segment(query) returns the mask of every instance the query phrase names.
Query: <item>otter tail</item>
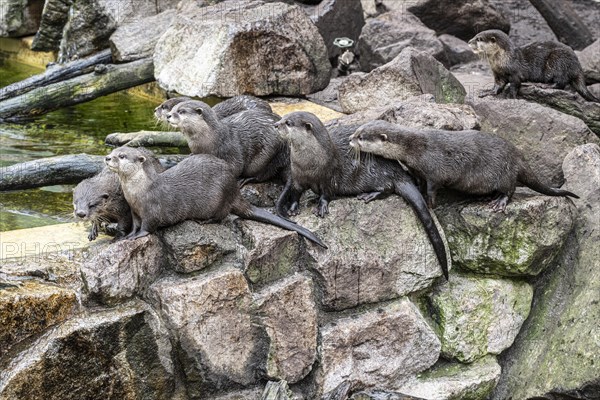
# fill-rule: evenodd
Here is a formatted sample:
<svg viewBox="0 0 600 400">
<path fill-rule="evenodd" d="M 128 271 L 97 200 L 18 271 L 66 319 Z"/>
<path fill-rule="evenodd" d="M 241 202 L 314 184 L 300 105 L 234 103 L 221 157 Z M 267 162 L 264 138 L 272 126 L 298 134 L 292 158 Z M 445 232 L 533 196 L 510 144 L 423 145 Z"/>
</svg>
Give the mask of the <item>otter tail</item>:
<svg viewBox="0 0 600 400">
<path fill-rule="evenodd" d="M 517 179 L 521 183 L 533 190 L 542 194 L 550 196 L 567 196 L 579 199 L 579 196 L 571 192 L 564 190 L 556 188 L 549 187 L 540 182 L 533 172 L 530 167 L 522 167 Z"/>
<path fill-rule="evenodd" d="M 287 220 L 269 212 L 267 210 L 251 205 L 244 207 L 235 207 L 233 213 L 241 217 L 277 226 L 283 229 L 296 232 L 300 235 L 326 249 L 327 247 L 313 232 L 293 222 Z"/>
<path fill-rule="evenodd" d="M 436 254 L 446 280 L 449 278 L 448 271 L 449 269 L 446 250 L 444 243 L 431 214 L 423 197 L 416 186 L 412 183 L 406 182 L 397 182 L 395 186 L 396 193 L 404 198 L 414 210 L 423 225 Z"/>
<path fill-rule="evenodd" d="M 590 92 L 585 83 L 585 78 L 582 72 L 577 79 L 574 80 L 572 85 L 577 92 L 587 101 L 600 103 L 600 99 L 599 99 Z"/>
</svg>

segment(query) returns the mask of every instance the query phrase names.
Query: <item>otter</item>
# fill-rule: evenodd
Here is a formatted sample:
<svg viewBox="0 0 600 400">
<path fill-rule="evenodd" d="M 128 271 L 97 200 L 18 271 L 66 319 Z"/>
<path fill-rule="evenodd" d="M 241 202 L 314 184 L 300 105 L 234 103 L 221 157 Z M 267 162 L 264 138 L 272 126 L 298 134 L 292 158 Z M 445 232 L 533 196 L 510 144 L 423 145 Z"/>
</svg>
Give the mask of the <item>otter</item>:
<svg viewBox="0 0 600 400">
<path fill-rule="evenodd" d="M 385 197 L 395 193 L 403 197 L 414 210 L 423 225 L 436 254 L 444 275 L 448 280 L 448 265 L 444 243 L 424 200 L 410 175 L 405 172 L 397 162 L 379 157 L 373 157 L 367 162 L 365 153 L 357 156 L 349 145 L 349 138 L 359 125 L 333 127 L 329 133 L 317 116 L 307 112 L 294 112 L 285 116 L 276 125 L 282 134 L 288 137 L 290 148 L 290 176 L 276 204 L 277 213 L 284 218 L 298 214 L 300 196 L 309 188 L 320 196 L 317 207 L 313 212 L 320 217 L 324 217 L 328 212 L 328 205 L 331 200 L 338 197 L 355 196 L 366 202 Z"/>
<path fill-rule="evenodd" d="M 289 151 L 285 142 L 274 127 L 274 123 L 281 118 L 277 115 L 269 112 L 257 111 L 244 111 L 221 121 L 212 108 L 202 101 L 188 101 L 176 105 L 166 118 L 172 126 L 179 128 L 186 137 L 192 154 L 210 154 L 227 161 L 232 168 L 235 176 L 244 179 L 244 183 L 252 181 L 261 182 L 279 179 L 285 181 L 289 163 Z"/>
<path fill-rule="evenodd" d="M 518 182 L 540 193 L 551 196 L 565 196 L 580 198 L 569 191 L 549 187 L 540 182 L 518 149 L 509 142 L 495 135 L 477 131 L 420 130 L 399 126 L 383 121 L 372 121 L 360 127 L 351 138 L 350 144 L 362 152 L 367 152 L 402 162 L 426 184 L 428 203 L 431 208 L 436 207 L 436 190 L 445 187 L 471 194 L 480 195 L 499 194 L 491 204 L 494 211 L 504 211 L 514 192 Z"/>
<path fill-rule="evenodd" d="M 223 119 L 244 111 L 251 110 L 259 110 L 270 113 L 273 112 L 268 102 L 253 96 L 245 95 L 239 95 L 223 101 L 217 104 L 212 108 L 219 119 Z M 154 109 L 154 117 L 161 122 L 167 123 L 167 115 L 176 105 L 183 102 L 192 100 L 191 98 L 183 96 L 169 99 L 164 102 Z"/>
<path fill-rule="evenodd" d="M 327 248 L 318 237 L 307 229 L 252 205 L 242 198 L 235 177 L 226 161 L 207 154 L 190 156 L 168 170 L 158 173 L 148 161 L 148 157 L 137 149 L 126 147 L 114 149 L 104 160 L 110 170 L 117 173 L 126 199 L 131 208 L 133 217 L 133 228 L 126 238 L 131 239 L 139 238 L 155 232 L 159 228 L 168 227 L 186 220 L 219 221 L 231 213 L 240 217 L 274 225 L 287 230 L 294 231 L 322 247 Z"/>
<path fill-rule="evenodd" d="M 543 42 L 535 42 L 522 47 L 515 46 L 504 32 L 497 30 L 486 30 L 476 35 L 469 43 L 474 52 L 487 58 L 493 71 L 495 84 L 492 90 L 482 95 L 499 94 L 503 91 L 507 84 L 510 83 L 510 96 L 516 98 L 522 82 L 553 84 L 555 89 L 564 89 L 568 84 L 574 89 L 586 100 L 592 102 L 600 102 L 587 88 L 582 67 L 574 51 L 569 47 L 561 43 L 549 41 Z"/>
</svg>

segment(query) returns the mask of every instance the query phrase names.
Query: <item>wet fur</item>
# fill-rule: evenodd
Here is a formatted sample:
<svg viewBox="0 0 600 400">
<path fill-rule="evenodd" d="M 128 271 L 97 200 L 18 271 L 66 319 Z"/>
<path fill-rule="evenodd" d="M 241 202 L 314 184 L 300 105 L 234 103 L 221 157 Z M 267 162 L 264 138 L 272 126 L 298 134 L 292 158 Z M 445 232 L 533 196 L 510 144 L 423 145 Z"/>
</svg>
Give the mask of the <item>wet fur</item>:
<svg viewBox="0 0 600 400">
<path fill-rule="evenodd" d="M 401 161 L 418 177 L 426 182 L 428 200 L 431 207 L 435 207 L 435 199 L 437 190 L 445 187 L 476 195 L 501 194 L 493 204 L 496 211 L 503 211 L 519 183 L 545 195 L 578 197 L 570 192 L 549 187 L 540 182 L 525 160 L 520 151 L 509 142 L 495 135 L 477 131 L 420 130 L 399 126 L 383 121 L 374 121 L 360 127 L 353 136 L 352 144 L 364 152 L 370 152 L 391 159 Z"/>
<path fill-rule="evenodd" d="M 297 212 L 300 198 L 303 192 L 310 189 L 321 197 L 315 213 L 323 218 L 328 212 L 328 202 L 338 197 L 357 196 L 367 202 L 393 194 L 401 195 L 412 207 L 422 223 L 435 251 L 446 278 L 448 277 L 448 266 L 444 244 L 423 198 L 412 179 L 397 162 L 365 153 L 357 154 L 349 145 L 350 137 L 359 126 L 343 126 L 332 128 L 330 133 L 315 115 L 305 112 L 295 112 L 285 116 L 277 125 L 282 133 L 288 136 L 291 150 L 290 157 L 291 175 L 277 203 L 277 213 L 285 218 Z"/>
<path fill-rule="evenodd" d="M 171 226 L 186 220 L 211 221 L 220 221 L 230 213 L 246 218 L 268 223 L 285 229 L 294 231 L 320 245 L 326 247 L 313 233 L 302 227 L 263 210 L 253 206 L 241 197 L 236 178 L 225 161 L 210 155 L 192 155 L 170 169 L 160 173 L 148 162 L 148 156 L 132 148 L 122 147 L 114 150 L 106 159 L 106 163 L 110 169 L 118 174 L 125 197 L 131 208 L 133 216 L 133 228 L 127 238 L 138 238 L 154 232 L 159 228 Z"/>
<path fill-rule="evenodd" d="M 486 58 L 489 62 L 494 75 L 495 85 L 492 90 L 492 94 L 500 94 L 510 82 L 510 95 L 515 99 L 522 82 L 528 82 L 552 84 L 558 89 L 564 89 L 568 84 L 579 93 L 585 100 L 593 102 L 600 102 L 586 87 L 584 73 L 580 63 L 574 51 L 569 47 L 561 43 L 549 41 L 543 42 L 535 42 L 522 47 L 515 46 L 504 32 L 497 30 L 490 30 L 479 33 L 469 43 L 473 50 Z"/>
</svg>

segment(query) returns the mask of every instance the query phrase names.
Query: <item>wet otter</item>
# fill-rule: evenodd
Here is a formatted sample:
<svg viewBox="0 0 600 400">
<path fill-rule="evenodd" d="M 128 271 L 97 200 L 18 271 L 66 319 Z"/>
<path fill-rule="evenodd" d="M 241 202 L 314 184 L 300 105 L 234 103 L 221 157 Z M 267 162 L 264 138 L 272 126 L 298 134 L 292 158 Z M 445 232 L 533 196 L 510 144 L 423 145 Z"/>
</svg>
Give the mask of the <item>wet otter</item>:
<svg viewBox="0 0 600 400">
<path fill-rule="evenodd" d="M 225 161 L 210 155 L 192 155 L 170 169 L 158 174 L 143 153 L 134 148 L 122 147 L 112 151 L 105 161 L 110 170 L 117 173 L 125 196 L 131 208 L 133 216 L 133 229 L 127 237 L 133 239 L 145 236 L 162 227 L 167 227 L 186 220 L 220 221 L 230 213 L 246 218 L 274 225 L 284 229 L 294 231 L 325 248 L 323 242 L 307 229 L 252 205 L 242 198 L 234 175 Z"/>
<path fill-rule="evenodd" d="M 188 101 L 176 105 L 167 117 L 172 126 L 179 128 L 186 137 L 192 153 L 197 154 L 210 154 L 227 161 L 232 168 L 235 176 L 244 178 L 248 181 L 264 182 L 278 177 L 284 181 L 287 174 L 289 159 L 289 151 L 285 142 L 274 127 L 274 123 L 281 118 L 277 115 L 269 112 L 255 111 L 244 111 L 221 121 L 212 108 L 202 101 Z"/>
<path fill-rule="evenodd" d="M 212 108 L 219 119 L 223 119 L 241 112 L 249 110 L 260 110 L 271 113 L 272 111 L 271 107 L 268 102 L 253 96 L 245 95 L 239 95 L 223 101 L 217 104 Z M 192 100 L 191 98 L 183 96 L 169 99 L 164 102 L 154 109 L 154 114 L 156 119 L 167 124 L 167 115 L 176 105 L 183 102 Z"/>
<path fill-rule="evenodd" d="M 320 198 L 315 213 L 322 218 L 328 213 L 328 202 L 337 197 L 356 196 L 367 202 L 395 193 L 403 197 L 414 210 L 423 225 L 433 247 L 446 279 L 448 278 L 448 266 L 444 243 L 422 196 L 411 177 L 405 172 L 397 162 L 379 157 L 373 157 L 366 163 L 366 154 L 360 154 L 360 160 L 349 145 L 349 138 L 359 126 L 341 126 L 333 128 L 329 133 L 320 120 L 313 114 L 306 112 L 295 112 L 285 116 L 276 124 L 281 133 L 288 136 L 291 150 L 290 155 L 291 173 L 284 189 L 277 202 L 277 213 L 285 218 L 297 214 L 300 198 L 303 192 L 309 189 L 318 194 Z"/>
<path fill-rule="evenodd" d="M 501 93 L 508 83 L 510 83 L 510 95 L 515 99 L 522 82 L 528 82 L 554 84 L 555 89 L 564 89 L 568 84 L 579 93 L 585 100 L 593 102 L 600 102 L 588 89 L 586 85 L 583 70 L 575 53 L 571 48 L 561 43 L 548 41 L 544 42 L 535 42 L 522 47 L 515 46 L 504 32 L 497 30 L 486 30 L 476 35 L 469 43 L 474 52 L 486 57 L 490 64 L 494 75 L 495 84 L 492 90 L 484 95 Z"/>
<path fill-rule="evenodd" d="M 477 131 L 420 130 L 399 126 L 383 121 L 373 121 L 362 126 L 352 135 L 350 143 L 353 147 L 391 159 L 401 161 L 426 183 L 427 196 L 430 207 L 435 207 L 437 189 L 445 187 L 476 195 L 499 194 L 492 203 L 493 211 L 503 211 L 514 192 L 518 182 L 540 193 L 551 196 L 567 196 L 578 198 L 578 196 L 568 191 L 549 187 L 540 182 L 517 148 L 509 142 L 497 136 Z"/>
</svg>

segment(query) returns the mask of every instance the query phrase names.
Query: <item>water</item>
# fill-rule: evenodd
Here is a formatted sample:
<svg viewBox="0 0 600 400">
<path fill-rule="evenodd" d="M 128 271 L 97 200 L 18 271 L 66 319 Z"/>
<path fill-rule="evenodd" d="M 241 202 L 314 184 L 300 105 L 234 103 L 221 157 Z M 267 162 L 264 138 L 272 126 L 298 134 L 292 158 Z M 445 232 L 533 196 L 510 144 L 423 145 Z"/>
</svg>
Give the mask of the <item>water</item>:
<svg viewBox="0 0 600 400">
<path fill-rule="evenodd" d="M 111 151 L 104 143 L 106 135 L 116 132 L 128 132 L 157 129 L 153 118 L 153 110 L 158 103 L 123 93 L 116 93 L 84 104 L 55 111 L 32 121 L 19 124 L 0 124 L 0 167 L 49 156 L 83 153 L 104 155 Z M 0 193 L 0 231 L 34 227 L 72 221 L 72 186 L 54 186 L 40 189 Z M 0 87 L 5 86 L 43 71 L 19 63 L 0 61 Z"/>
</svg>

